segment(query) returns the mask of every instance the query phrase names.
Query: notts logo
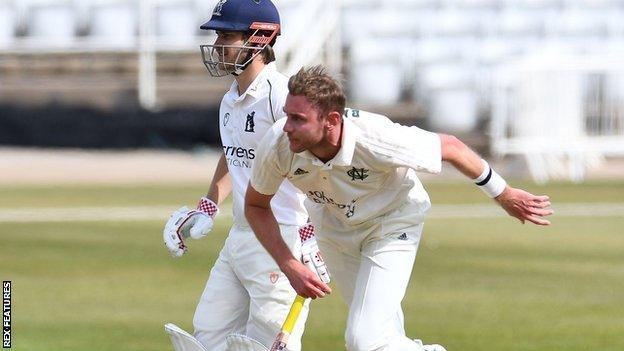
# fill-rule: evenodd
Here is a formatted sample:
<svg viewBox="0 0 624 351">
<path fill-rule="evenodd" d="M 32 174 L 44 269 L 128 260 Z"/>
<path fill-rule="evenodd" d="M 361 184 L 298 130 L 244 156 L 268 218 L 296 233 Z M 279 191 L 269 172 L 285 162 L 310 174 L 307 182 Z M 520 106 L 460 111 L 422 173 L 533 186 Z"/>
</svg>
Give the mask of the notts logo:
<svg viewBox="0 0 624 351">
<path fill-rule="evenodd" d="M 347 171 L 347 175 L 350 176 L 352 181 L 358 180 L 362 181 L 368 177 L 368 174 L 369 170 L 367 169 L 361 168 L 357 168 L 353 167 L 351 170 Z"/>
<path fill-rule="evenodd" d="M 351 218 L 354 214 L 356 208 L 355 203 L 358 199 L 354 199 L 348 204 L 342 204 L 338 203 L 333 199 L 329 197 L 322 191 L 308 191 L 307 197 L 316 203 L 323 204 L 328 204 L 336 207 L 340 209 L 345 211 L 344 213 L 347 218 Z"/>
</svg>

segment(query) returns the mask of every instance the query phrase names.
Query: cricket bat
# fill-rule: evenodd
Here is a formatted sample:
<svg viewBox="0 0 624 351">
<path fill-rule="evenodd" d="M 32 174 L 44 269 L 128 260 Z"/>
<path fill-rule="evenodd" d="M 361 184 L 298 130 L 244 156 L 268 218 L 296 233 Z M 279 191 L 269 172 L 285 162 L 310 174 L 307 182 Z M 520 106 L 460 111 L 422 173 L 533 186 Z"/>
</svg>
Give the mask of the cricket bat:
<svg viewBox="0 0 624 351">
<path fill-rule="evenodd" d="M 314 233 L 314 225 L 309 223 L 299 229 L 299 234 L 302 244 L 302 252 L 305 257 L 301 260 L 314 272 L 316 272 L 320 279 L 325 283 L 329 283 L 330 279 L 329 273 L 326 268 L 318 249 Z M 303 296 L 297 295 L 283 324 L 281 330 L 278 334 L 270 350 L 271 351 L 280 351 L 284 350 L 306 300 Z"/>
<path fill-rule="evenodd" d="M 306 298 L 299 295 L 297 295 L 283 324 L 281 329 L 276 338 L 270 350 L 271 351 L 279 351 L 284 350 L 287 344 L 289 337 L 291 334 L 305 302 Z"/>
</svg>

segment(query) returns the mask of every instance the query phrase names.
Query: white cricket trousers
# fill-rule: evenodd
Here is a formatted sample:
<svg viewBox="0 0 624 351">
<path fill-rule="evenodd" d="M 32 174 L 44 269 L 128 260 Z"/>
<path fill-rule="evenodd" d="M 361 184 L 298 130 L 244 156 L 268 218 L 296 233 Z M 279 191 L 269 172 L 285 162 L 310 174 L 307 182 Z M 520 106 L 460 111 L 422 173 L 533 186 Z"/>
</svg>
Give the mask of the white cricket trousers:
<svg viewBox="0 0 624 351">
<path fill-rule="evenodd" d="M 259 242 L 251 229 L 245 226 L 232 227 L 215 264 L 212 269 L 194 316 L 195 337 L 210 351 L 226 351 L 225 337 L 231 333 L 243 334 L 256 340 L 270 348 L 285 319 L 296 294 L 285 275 L 281 272 L 273 259 Z M 296 257 L 300 257 L 301 246 L 297 226 L 280 226 L 282 237 Z M 301 350 L 301 338 L 308 312 L 307 304 L 302 311 L 294 330 L 289 340 L 287 350 L 296 351 Z"/>
<path fill-rule="evenodd" d="M 401 306 L 411 274 L 421 236 L 423 225 L 419 224 L 408 228 L 404 231 L 382 234 L 375 229 L 368 233 L 358 232 L 327 233 L 317 230 L 319 246 L 332 276 L 332 280 L 336 285 L 349 307 L 349 311 L 345 336 L 347 351 L 422 351 L 422 347 L 405 335 L 403 314 Z"/>
</svg>

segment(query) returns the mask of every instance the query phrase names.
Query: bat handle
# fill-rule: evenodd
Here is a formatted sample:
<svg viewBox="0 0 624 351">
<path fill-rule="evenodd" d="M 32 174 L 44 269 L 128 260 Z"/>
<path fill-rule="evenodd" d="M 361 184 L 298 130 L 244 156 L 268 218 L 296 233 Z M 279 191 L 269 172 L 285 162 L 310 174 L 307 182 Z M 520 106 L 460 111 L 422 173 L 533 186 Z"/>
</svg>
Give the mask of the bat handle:
<svg viewBox="0 0 624 351">
<path fill-rule="evenodd" d="M 292 305 L 284 323 L 282 328 L 282 332 L 286 331 L 289 335 L 292 331 L 305 302 L 305 298 L 299 295 L 297 295 Z"/>
<path fill-rule="evenodd" d="M 285 349 L 288 339 L 294 328 L 294 326 L 302 309 L 306 299 L 299 295 L 297 295 L 292 305 L 280 332 L 274 342 L 270 350 L 271 351 L 280 351 Z"/>
</svg>

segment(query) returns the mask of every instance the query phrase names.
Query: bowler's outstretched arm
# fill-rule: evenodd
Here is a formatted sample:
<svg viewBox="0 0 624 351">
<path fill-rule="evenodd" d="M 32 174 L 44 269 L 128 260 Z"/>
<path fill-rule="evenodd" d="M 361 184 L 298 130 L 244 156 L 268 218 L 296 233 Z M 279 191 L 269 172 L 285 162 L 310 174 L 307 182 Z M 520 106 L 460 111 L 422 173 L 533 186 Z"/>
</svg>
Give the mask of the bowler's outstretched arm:
<svg viewBox="0 0 624 351">
<path fill-rule="evenodd" d="M 505 184 L 504 180 L 490 168 L 486 162 L 459 139 L 451 135 L 443 134 L 439 134 L 441 141 L 441 148 L 442 160 L 450 163 L 463 174 L 476 181 L 477 185 L 481 186 L 483 190 L 496 200 L 503 209 L 510 215 L 518 219 L 523 223 L 529 221 L 538 225 L 548 225 L 551 223 L 543 217 L 553 214 L 553 210 L 547 207 L 551 205 L 549 197 L 545 195 L 534 195 L 521 189 L 514 188 Z M 497 183 L 494 187 L 492 183 Z"/>
</svg>

